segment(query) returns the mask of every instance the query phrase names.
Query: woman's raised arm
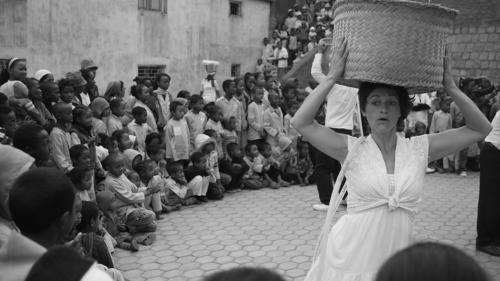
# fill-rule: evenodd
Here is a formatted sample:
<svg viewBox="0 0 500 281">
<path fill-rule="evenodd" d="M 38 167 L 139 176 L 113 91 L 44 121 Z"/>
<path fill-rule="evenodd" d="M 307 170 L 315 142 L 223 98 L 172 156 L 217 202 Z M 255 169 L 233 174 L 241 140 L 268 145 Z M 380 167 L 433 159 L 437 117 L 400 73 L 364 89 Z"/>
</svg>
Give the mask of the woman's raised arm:
<svg viewBox="0 0 500 281">
<path fill-rule="evenodd" d="M 485 138 L 491 130 L 491 125 L 487 119 L 471 99 L 466 96 L 456 85 L 452 77 L 449 53 L 446 54 L 444 61 L 443 85 L 445 89 L 461 111 L 466 121 L 466 125 L 460 128 L 450 130 L 437 134 L 433 134 L 429 135 L 429 161 L 435 160 L 451 154 Z"/>
<path fill-rule="evenodd" d="M 347 43 L 343 38 L 339 49 L 335 51 L 328 75 L 314 90 L 305 100 L 292 119 L 292 125 L 315 147 L 324 153 L 342 162 L 345 158 L 347 154 L 347 136 L 342 134 L 337 133 L 330 129 L 317 123 L 314 119 L 320 107 L 324 102 L 328 94 L 334 86 L 337 80 L 342 77 L 345 69 L 346 60 L 348 53 L 346 49 Z"/>
</svg>

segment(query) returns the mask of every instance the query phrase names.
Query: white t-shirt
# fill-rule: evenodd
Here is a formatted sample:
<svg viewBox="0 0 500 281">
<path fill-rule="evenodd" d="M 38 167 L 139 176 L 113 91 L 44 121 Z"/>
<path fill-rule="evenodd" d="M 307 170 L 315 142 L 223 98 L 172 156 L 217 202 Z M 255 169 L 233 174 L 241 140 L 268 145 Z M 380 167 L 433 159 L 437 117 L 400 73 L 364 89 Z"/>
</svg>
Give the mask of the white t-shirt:
<svg viewBox="0 0 500 281">
<path fill-rule="evenodd" d="M 497 112 L 494 118 L 493 119 L 491 124 L 493 128 L 492 129 L 488 136 L 485 139 L 486 142 L 489 142 L 499 149 L 500 149 L 500 111 L 497 111 Z"/>
<path fill-rule="evenodd" d="M 325 126 L 331 128 L 353 130 L 354 124 L 353 117 L 356 109 L 357 99 L 357 94 L 358 90 L 355 88 L 344 86 L 336 83 L 327 96 L 327 101 L 325 119 Z M 312 77 L 320 84 L 326 77 L 322 72 L 321 64 L 322 58 L 322 54 L 316 54 L 312 65 L 311 72 Z"/>
</svg>

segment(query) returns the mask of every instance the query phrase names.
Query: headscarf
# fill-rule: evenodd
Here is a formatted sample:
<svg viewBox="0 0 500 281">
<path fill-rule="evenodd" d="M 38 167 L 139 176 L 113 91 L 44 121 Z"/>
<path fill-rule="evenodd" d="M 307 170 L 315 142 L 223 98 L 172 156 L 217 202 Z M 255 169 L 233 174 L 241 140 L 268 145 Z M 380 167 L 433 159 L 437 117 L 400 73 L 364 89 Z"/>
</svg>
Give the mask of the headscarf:
<svg viewBox="0 0 500 281">
<path fill-rule="evenodd" d="M 25 172 L 29 170 L 34 163 L 35 159 L 29 155 L 22 151 L 13 147 L 6 145 L 0 144 L 0 155 L 2 155 L 2 161 L 0 161 L 0 216 L 10 220 L 10 214 L 8 206 L 8 195 L 13 184 L 18 177 Z"/>
<path fill-rule="evenodd" d="M 107 102 L 105 98 L 101 97 L 96 97 L 92 102 L 90 106 L 91 109 L 93 114 L 95 117 L 100 119 L 101 118 L 104 111 L 110 107 L 109 103 Z"/>
<path fill-rule="evenodd" d="M 136 150 L 132 149 L 126 149 L 123 153 L 123 154 L 125 157 L 125 165 L 128 170 L 132 171 L 134 170 L 132 166 L 133 166 L 133 161 L 137 156 L 141 156 L 142 157 L 141 153 Z"/>
<path fill-rule="evenodd" d="M 108 83 L 106 90 L 104 94 L 104 98 L 108 101 L 109 101 L 116 97 L 120 97 L 123 95 L 122 90 L 122 84 L 124 84 L 120 81 L 112 81 Z"/>
<path fill-rule="evenodd" d="M 76 87 L 81 86 L 85 86 L 87 83 L 85 79 L 83 77 L 80 71 L 75 71 L 77 72 L 70 72 L 66 73 L 66 78 L 72 81 L 73 85 Z"/>
</svg>

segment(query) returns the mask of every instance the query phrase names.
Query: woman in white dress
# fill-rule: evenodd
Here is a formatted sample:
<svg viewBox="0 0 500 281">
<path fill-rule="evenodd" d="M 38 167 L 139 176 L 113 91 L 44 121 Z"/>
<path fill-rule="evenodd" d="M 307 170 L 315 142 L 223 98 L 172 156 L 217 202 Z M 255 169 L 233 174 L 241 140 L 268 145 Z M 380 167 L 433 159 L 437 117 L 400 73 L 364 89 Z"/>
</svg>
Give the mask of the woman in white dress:
<svg viewBox="0 0 500 281">
<path fill-rule="evenodd" d="M 342 163 L 348 159 L 344 166 L 349 195 L 347 199 L 348 205 L 347 214 L 341 217 L 329 232 L 327 241 L 319 251 L 324 253 L 315 259 L 306 277 L 306 281 L 333 280 L 372 280 L 381 264 L 395 252 L 408 246 L 411 242 L 414 216 L 421 197 L 423 181 L 428 162 L 441 158 L 484 138 L 491 129 L 489 122 L 471 100 L 457 88 L 452 76 L 447 57 L 444 61 L 443 87 L 462 111 L 467 122 L 466 126 L 437 134 L 420 136 L 409 139 L 404 139 L 397 136 L 396 131 L 398 120 L 406 117 L 411 107 L 411 101 L 405 88 L 380 84 L 366 83 L 361 84 L 359 95 L 361 108 L 369 123 L 372 134 L 365 138 L 358 139 L 335 132 L 314 122 L 314 117 L 330 90 L 343 75 L 347 58 L 346 41 L 342 40 L 340 48 L 334 53 L 328 76 L 304 102 L 292 120 L 294 126 L 313 146 Z"/>
</svg>

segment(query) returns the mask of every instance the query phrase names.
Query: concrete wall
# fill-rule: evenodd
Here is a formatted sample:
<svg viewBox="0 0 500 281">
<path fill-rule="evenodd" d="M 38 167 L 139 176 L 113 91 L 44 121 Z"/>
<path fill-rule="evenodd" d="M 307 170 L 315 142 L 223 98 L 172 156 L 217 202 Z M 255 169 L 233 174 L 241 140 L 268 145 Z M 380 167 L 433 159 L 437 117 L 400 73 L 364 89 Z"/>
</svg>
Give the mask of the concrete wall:
<svg viewBox="0 0 500 281">
<path fill-rule="evenodd" d="M 14 57 L 26 57 L 27 53 L 27 0 L 0 0 L 0 59 L 8 59 Z"/>
<path fill-rule="evenodd" d="M 138 15 L 139 27 L 139 64 L 166 64 L 166 70 L 172 77 L 171 92 L 176 93 L 183 88 L 193 92 L 199 92 L 201 79 L 207 75 L 201 63 L 203 59 L 219 60 L 220 64 L 216 78 L 220 81 L 229 77 L 232 63 L 241 64 L 241 73 L 254 70 L 256 60 L 260 55 L 262 38 L 268 34 L 270 3 L 265 1 L 251 0 L 242 0 L 242 16 L 229 16 L 229 0 L 193 0 L 189 1 L 168 1 L 167 14 L 153 11 L 140 11 Z"/>
<path fill-rule="evenodd" d="M 46 68 L 52 71 L 56 77 L 62 77 L 66 72 L 80 70 L 80 61 L 84 58 L 92 58 L 99 67 L 96 80 L 102 94 L 105 90 L 107 83 L 113 80 L 121 80 L 129 84 L 137 72 L 136 64 L 138 49 L 138 39 L 137 20 L 135 16 L 137 12 L 137 2 L 128 0 L 115 0 L 111 1 L 93 0 L 82 1 L 78 0 L 30 0 L 27 10 L 28 20 L 27 36 L 28 40 L 28 59 L 29 75 L 41 68 Z"/>
</svg>

